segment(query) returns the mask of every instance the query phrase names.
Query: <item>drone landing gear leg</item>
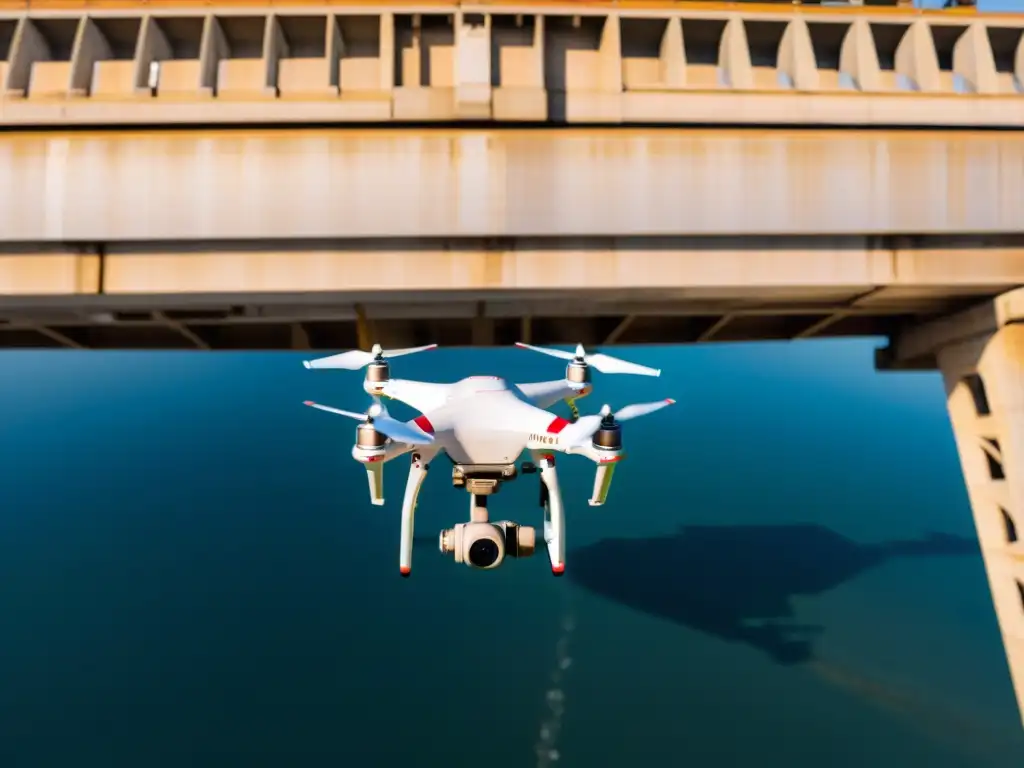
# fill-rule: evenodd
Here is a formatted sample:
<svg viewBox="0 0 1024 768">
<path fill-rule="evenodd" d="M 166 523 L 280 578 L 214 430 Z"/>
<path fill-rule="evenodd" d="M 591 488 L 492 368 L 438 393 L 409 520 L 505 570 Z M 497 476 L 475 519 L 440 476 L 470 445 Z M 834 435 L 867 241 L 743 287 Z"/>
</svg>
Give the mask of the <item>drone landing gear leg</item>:
<svg viewBox="0 0 1024 768">
<path fill-rule="evenodd" d="M 542 487 L 542 500 L 544 511 L 543 531 L 553 575 L 560 576 L 564 573 L 565 563 L 565 517 L 553 455 L 540 453 L 535 457 L 540 468 Z"/>
<path fill-rule="evenodd" d="M 429 452 L 417 451 L 413 455 L 404 496 L 401 517 L 400 548 L 400 572 L 403 577 L 407 577 L 411 574 L 415 511 L 420 489 L 429 469 L 429 461 L 437 451 Z"/>
</svg>

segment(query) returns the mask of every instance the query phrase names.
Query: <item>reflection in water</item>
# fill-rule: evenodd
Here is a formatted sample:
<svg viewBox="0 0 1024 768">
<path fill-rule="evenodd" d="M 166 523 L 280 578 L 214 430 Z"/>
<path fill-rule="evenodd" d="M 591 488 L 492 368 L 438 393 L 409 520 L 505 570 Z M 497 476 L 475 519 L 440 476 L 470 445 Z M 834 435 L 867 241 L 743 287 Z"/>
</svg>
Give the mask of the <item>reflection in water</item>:
<svg viewBox="0 0 1024 768">
<path fill-rule="evenodd" d="M 641 539 L 607 539 L 571 552 L 567 576 L 588 590 L 638 610 L 729 641 L 745 643 L 764 652 L 781 665 L 811 661 L 813 654 L 811 639 L 822 628 L 795 623 L 791 597 L 821 594 L 892 557 L 978 554 L 976 540 L 937 533 L 920 540 L 862 545 L 818 524 L 752 526 L 684 526 L 674 535 Z"/>
<path fill-rule="evenodd" d="M 815 520 L 857 538 L 892 539 L 921 526 L 964 532 L 972 525 L 943 402 L 941 378 L 871 374 L 871 341 L 845 346 L 808 344 L 632 350 L 629 359 L 664 369 L 660 383 L 605 376 L 602 402 L 644 401 L 675 393 L 691 404 L 629 429 L 633 445 L 651 444 L 664 429 L 689 436 L 678 452 L 619 479 L 618 502 L 594 516 L 577 496 L 569 544 L 577 548 L 601 535 L 642 536 L 695 520 L 694 511 L 710 507 L 716 528 L 687 528 L 663 539 L 610 541 L 572 552 L 566 580 L 551 579 L 543 555 L 484 575 L 441 557 L 436 532 L 465 516 L 465 508 L 439 466 L 422 488 L 413 579 L 397 578 L 398 516 L 408 463 L 388 465 L 385 509 L 368 505 L 364 470 L 349 457 L 352 429 L 331 419 L 303 418 L 305 398 L 358 408 L 358 374 L 312 376 L 291 356 L 69 353 L 5 360 L 19 375 L 0 378 L 0 396 L 17 405 L 0 446 L 3 496 L 0 615 L 13 617 L 0 639 L 6 674 L 0 692 L 0 767 L 93 765 L 115 768 L 196 766 L 489 764 L 490 768 L 672 764 L 712 768 L 773 762 L 792 768 L 1019 768 L 1024 751 L 981 564 L 951 569 L 950 599 L 913 606 L 923 584 L 912 568 L 891 567 L 846 596 L 832 594 L 814 610 L 878 630 L 842 640 L 831 622 L 822 637 L 794 626 L 802 594 L 818 594 L 893 555 L 975 550 L 974 542 L 940 538 L 865 547 L 814 526 L 723 527 L 814 498 Z M 405 378 L 450 380 L 492 369 L 537 382 L 560 374 L 519 351 L 441 351 L 402 363 Z M 538 513 L 535 492 L 520 481 L 502 492 L 501 507 Z M 566 460 L 562 483 L 589 491 L 593 465 Z M 848 455 L 864 456 L 871 483 L 851 481 Z M 922 630 L 889 644 L 892 618 Z M 905 455 L 930 482 L 907 489 Z M 700 480 L 682 489 L 669 479 L 681 464 Z M 73 457 L 54 483 L 53 456 Z M 811 656 L 806 664 L 781 668 L 774 661 Z M 601 594 L 637 609 L 625 616 Z M 644 499 L 644 515 L 630 516 L 635 498 Z M 395 720 L 397 699 L 411 716 Z M 643 611 L 671 620 L 646 621 Z"/>
<path fill-rule="evenodd" d="M 993 722 L 980 713 L 958 707 L 952 702 L 933 697 L 890 680 L 877 679 L 848 665 L 830 659 L 813 659 L 808 666 L 818 679 L 909 723 L 923 736 L 930 741 L 942 745 L 951 754 L 956 753 L 968 756 L 972 765 L 1000 765 L 1020 747 L 1020 734 L 1016 723 Z"/>
<path fill-rule="evenodd" d="M 561 758 L 558 748 L 566 703 L 565 682 L 564 678 L 573 661 L 568 650 L 575 625 L 575 618 L 569 591 L 563 591 L 562 596 L 563 606 L 559 632 L 555 652 L 555 665 L 550 676 L 550 683 L 546 693 L 545 709 L 546 714 L 541 724 L 535 749 L 538 768 L 546 768 Z"/>
</svg>

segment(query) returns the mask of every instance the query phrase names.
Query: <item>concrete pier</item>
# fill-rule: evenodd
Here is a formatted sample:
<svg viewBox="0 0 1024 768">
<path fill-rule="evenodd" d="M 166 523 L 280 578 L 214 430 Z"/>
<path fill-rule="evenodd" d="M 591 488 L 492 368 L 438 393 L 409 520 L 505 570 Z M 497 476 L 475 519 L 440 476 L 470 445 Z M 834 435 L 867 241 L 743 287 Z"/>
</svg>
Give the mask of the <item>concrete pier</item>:
<svg viewBox="0 0 1024 768">
<path fill-rule="evenodd" d="M 1024 289 L 1017 289 L 961 313 L 902 331 L 878 357 L 881 367 L 938 365 L 945 381 L 948 406 L 997 615 L 1021 712 L 1024 713 Z"/>
</svg>

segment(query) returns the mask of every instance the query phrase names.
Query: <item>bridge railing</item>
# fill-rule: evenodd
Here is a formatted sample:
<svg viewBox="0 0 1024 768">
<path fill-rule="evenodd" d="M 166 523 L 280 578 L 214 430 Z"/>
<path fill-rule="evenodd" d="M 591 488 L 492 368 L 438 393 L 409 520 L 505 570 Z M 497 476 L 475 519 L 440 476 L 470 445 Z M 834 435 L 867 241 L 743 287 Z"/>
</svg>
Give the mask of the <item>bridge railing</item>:
<svg viewBox="0 0 1024 768">
<path fill-rule="evenodd" d="M 1024 126 L 1024 16 L 907 12 L 900 10 L 692 4 L 595 6 L 587 4 L 419 4 L 291 6 L 287 4 L 166 7 L 103 2 L 55 10 L 38 3 L 0 6 L 0 125 L 150 123 L 463 121 L 672 124 L 688 123 L 982 125 Z"/>
</svg>

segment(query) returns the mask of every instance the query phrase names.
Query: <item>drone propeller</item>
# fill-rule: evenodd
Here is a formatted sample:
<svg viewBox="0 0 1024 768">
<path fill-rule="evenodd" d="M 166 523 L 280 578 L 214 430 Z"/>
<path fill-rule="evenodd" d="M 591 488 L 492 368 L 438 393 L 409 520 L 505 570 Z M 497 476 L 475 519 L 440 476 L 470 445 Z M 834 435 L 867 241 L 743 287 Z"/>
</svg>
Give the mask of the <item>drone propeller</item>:
<svg viewBox="0 0 1024 768">
<path fill-rule="evenodd" d="M 335 408 L 310 401 L 305 401 L 304 405 L 327 412 L 343 416 L 372 425 L 375 430 L 397 442 L 413 445 L 425 445 L 433 442 L 434 438 L 418 428 L 393 419 L 389 414 L 385 406 L 376 400 L 365 413 L 358 413 Z"/>
<path fill-rule="evenodd" d="M 539 347 L 517 342 L 517 347 L 534 351 L 565 360 L 588 364 L 602 373 L 643 375 L 656 377 L 661 375 L 660 369 L 655 369 L 628 362 L 602 353 L 587 354 L 582 344 L 578 344 L 574 353 L 556 349 Z"/>
<path fill-rule="evenodd" d="M 566 445 L 573 446 L 581 445 L 591 438 L 602 426 L 607 427 L 613 426 L 618 422 L 622 422 L 652 413 L 675 403 L 672 398 L 648 403 L 628 405 L 613 413 L 607 404 L 602 407 L 598 415 L 586 416 L 571 424 L 562 431 L 561 439 Z"/>
<path fill-rule="evenodd" d="M 334 369 L 357 370 L 362 368 L 373 362 L 380 362 L 384 360 L 405 355 L 436 349 L 438 345 L 434 344 L 411 348 L 385 350 L 378 344 L 374 344 L 369 352 L 354 350 L 318 359 L 303 361 L 304 367 L 308 369 Z"/>
</svg>

